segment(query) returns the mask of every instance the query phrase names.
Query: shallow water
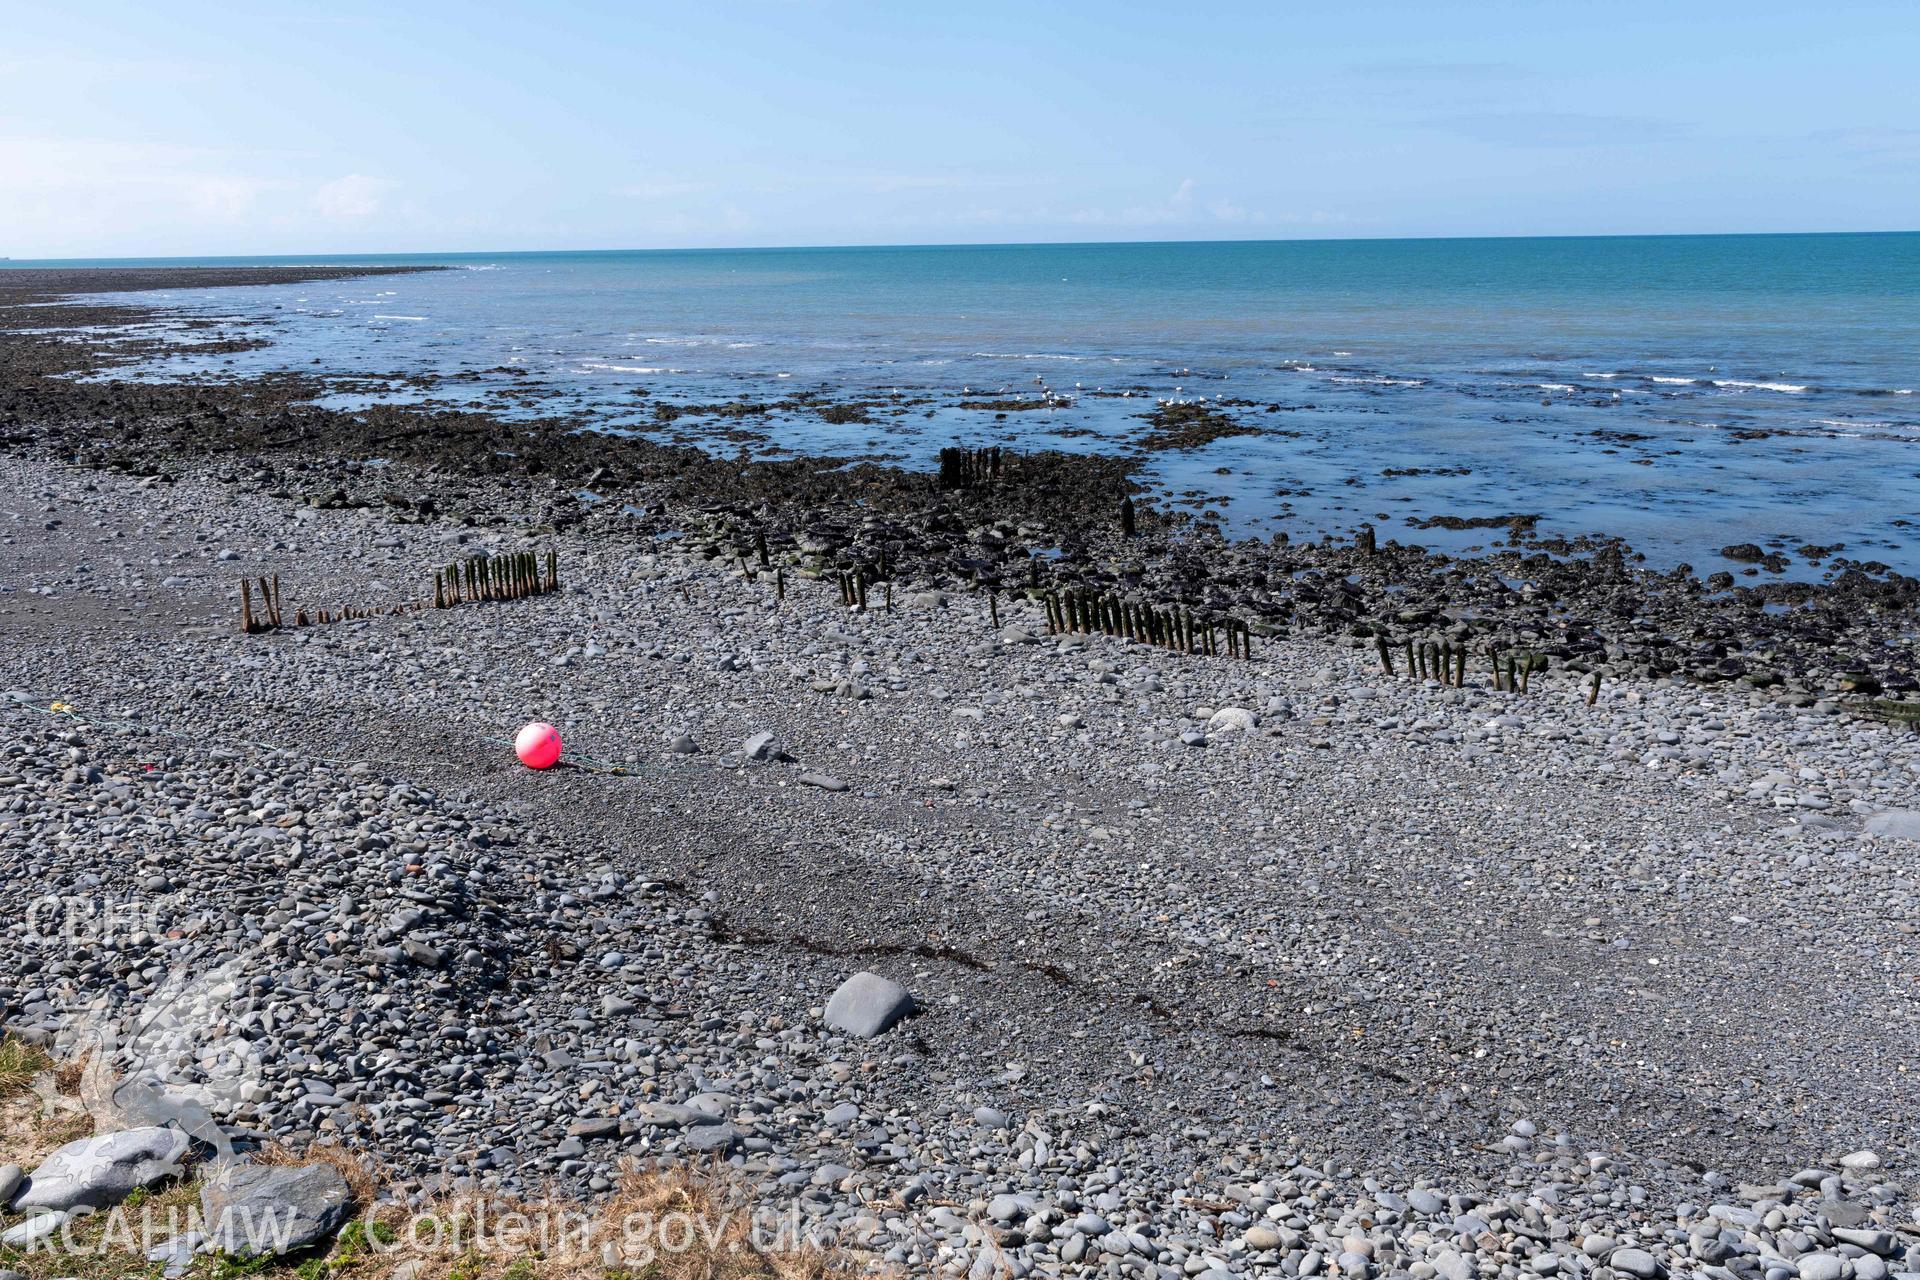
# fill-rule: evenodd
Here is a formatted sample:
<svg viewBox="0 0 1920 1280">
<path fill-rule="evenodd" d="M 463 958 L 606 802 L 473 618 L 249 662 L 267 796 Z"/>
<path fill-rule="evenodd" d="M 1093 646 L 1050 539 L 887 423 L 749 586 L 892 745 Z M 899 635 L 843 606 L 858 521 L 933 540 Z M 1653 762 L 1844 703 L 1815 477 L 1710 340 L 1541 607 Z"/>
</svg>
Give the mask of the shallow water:
<svg viewBox="0 0 1920 1280">
<path fill-rule="evenodd" d="M 1820 575 L 1794 548 L 1844 543 L 1844 555 L 1920 572 L 1920 487 L 1920 234 L 839 249 L 472 255 L 377 260 L 449 263 L 458 271 L 282 286 L 124 295 L 207 315 L 272 316 L 272 347 L 229 356 L 181 351 L 141 372 L 168 377 L 288 370 L 343 377 L 335 405 L 441 400 L 520 414 L 583 412 L 597 428 L 700 441 L 722 452 L 874 453 L 922 466 L 953 442 L 1114 452 L 1136 448 L 1155 400 L 1226 399 L 1228 415 L 1262 430 L 1183 452 L 1145 454 L 1145 474 L 1169 500 L 1189 499 L 1238 534 L 1312 536 L 1373 521 L 1384 538 L 1455 548 L 1490 544 L 1502 530 L 1415 530 L 1408 518 L 1539 513 L 1541 533 L 1620 533 L 1658 563 L 1723 569 L 1718 547 L 1747 541 L 1788 552 L 1792 577 Z M 653 405 L 782 400 L 804 390 L 843 398 L 901 393 L 907 406 L 865 423 L 827 424 L 811 411 L 657 422 Z M 994 415 L 960 401 L 1048 396 L 1053 405 Z M 453 378 L 426 391 L 400 378 Z"/>
</svg>

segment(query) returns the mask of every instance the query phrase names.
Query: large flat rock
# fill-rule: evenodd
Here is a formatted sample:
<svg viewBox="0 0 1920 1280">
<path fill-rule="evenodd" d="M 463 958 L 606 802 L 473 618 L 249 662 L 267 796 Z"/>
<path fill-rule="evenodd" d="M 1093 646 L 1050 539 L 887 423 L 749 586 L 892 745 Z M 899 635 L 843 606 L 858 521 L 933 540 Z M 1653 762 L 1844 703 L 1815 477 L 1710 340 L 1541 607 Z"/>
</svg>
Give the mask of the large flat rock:
<svg viewBox="0 0 1920 1280">
<path fill-rule="evenodd" d="M 1867 834 L 1887 838 L 1895 838 L 1920 841 L 1920 811 L 1891 809 L 1870 815 L 1864 824 L 1864 830 Z"/>
<path fill-rule="evenodd" d="M 56 1150 L 30 1175 L 12 1203 L 15 1210 L 41 1210 L 104 1209 L 120 1202 L 135 1190 L 178 1176 L 189 1145 L 188 1136 L 176 1129 L 155 1126 L 133 1129 L 77 1140 Z"/>
<path fill-rule="evenodd" d="M 327 1165 L 274 1167 L 240 1163 L 219 1166 L 203 1180 L 200 1204 L 211 1242 L 217 1251 L 240 1257 L 298 1252 L 325 1241 L 346 1222 L 352 1201 L 351 1189 L 339 1171 Z"/>
</svg>

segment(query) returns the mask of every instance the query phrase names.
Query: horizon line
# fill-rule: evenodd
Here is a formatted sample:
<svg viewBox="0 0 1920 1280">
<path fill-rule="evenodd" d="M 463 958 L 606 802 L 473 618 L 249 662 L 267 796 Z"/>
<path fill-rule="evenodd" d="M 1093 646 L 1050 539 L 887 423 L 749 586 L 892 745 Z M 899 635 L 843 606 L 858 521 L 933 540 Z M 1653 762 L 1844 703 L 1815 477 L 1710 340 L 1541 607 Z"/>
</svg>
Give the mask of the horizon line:
<svg viewBox="0 0 1920 1280">
<path fill-rule="evenodd" d="M 69 264 L 101 264 L 298 258 L 317 259 L 422 258 L 607 254 L 738 253 L 885 250 L 1157 247 L 1219 245 L 1491 242 L 1500 241 L 1554 241 L 1903 236 L 1920 234 L 1920 228 L 1902 229 L 1827 231 L 1588 233 L 1513 235 L 1391 236 L 1145 239 L 1127 240 L 1023 240 L 997 241 L 611 247 L 568 249 L 466 249 L 274 252 L 252 253 L 74 255 L 62 257 L 11 258 L 0 255 L 0 270 Z"/>
</svg>

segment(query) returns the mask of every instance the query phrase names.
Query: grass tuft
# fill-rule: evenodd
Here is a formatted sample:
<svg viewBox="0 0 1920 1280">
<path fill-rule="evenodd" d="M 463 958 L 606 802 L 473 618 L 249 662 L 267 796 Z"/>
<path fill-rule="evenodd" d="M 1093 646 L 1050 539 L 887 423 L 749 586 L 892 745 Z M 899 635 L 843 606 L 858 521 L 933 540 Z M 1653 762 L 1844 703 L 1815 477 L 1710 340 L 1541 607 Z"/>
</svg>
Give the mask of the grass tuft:
<svg viewBox="0 0 1920 1280">
<path fill-rule="evenodd" d="M 20 1039 L 8 1037 L 0 1041 L 0 1102 L 7 1101 L 28 1090 L 33 1079 L 51 1066 L 51 1061 L 44 1051 Z"/>
<path fill-rule="evenodd" d="M 863 1272 L 852 1260 L 784 1240 L 764 1248 L 754 1237 L 749 1203 L 721 1183 L 683 1170 L 644 1170 L 631 1165 L 622 1172 L 612 1197 L 595 1207 L 560 1198 L 525 1200 L 468 1196 L 441 1199 L 416 1212 L 390 1202 L 346 1227 L 327 1255 L 305 1262 L 295 1280 L 649 1280 L 845 1280 Z M 569 1224 L 559 1237 L 514 1241 L 506 1223 L 515 1218 Z"/>
<path fill-rule="evenodd" d="M 352 1194 L 354 1204 L 363 1208 L 378 1203 L 384 1188 L 376 1174 L 365 1159 L 337 1145 L 316 1143 L 298 1152 L 277 1143 L 269 1143 L 252 1156 L 253 1162 L 264 1165 L 300 1166 L 318 1164 L 328 1164 L 343 1176 Z"/>
<path fill-rule="evenodd" d="M 15 1164 L 30 1168 L 55 1148 L 92 1133 L 92 1119 L 74 1098 L 67 1097 L 61 1105 L 51 1105 L 45 1093 L 71 1094 L 71 1090 L 61 1090 L 58 1084 L 63 1075 L 42 1049 L 15 1038 L 0 1039 L 0 1165 Z"/>
<path fill-rule="evenodd" d="M 267 1165 L 329 1164 L 346 1177 L 359 1209 L 328 1247 L 295 1257 L 195 1257 L 184 1280 L 614 1280 L 847 1280 L 864 1272 L 857 1260 L 788 1238 L 755 1239 L 751 1199 L 724 1181 L 687 1171 L 624 1167 L 611 1197 L 593 1204 L 556 1196 L 531 1201 L 472 1195 L 448 1197 L 415 1209 L 387 1188 L 379 1172 L 361 1157 L 337 1145 L 315 1144 L 300 1152 L 270 1144 L 253 1158 Z M 160 1226 L 154 1245 L 196 1223 L 200 1185 L 191 1172 L 186 1178 L 136 1193 L 115 1213 L 78 1218 L 60 1247 L 27 1252 L 0 1247 L 0 1270 L 17 1271 L 31 1280 L 157 1280 L 160 1266 L 144 1257 L 143 1231 Z M 0 1047 L 0 1162 L 32 1166 L 55 1146 L 91 1131 L 91 1119 L 50 1096 L 60 1080 L 77 1082 L 78 1070 L 54 1068 L 45 1053 L 11 1040 Z M 524 1221 L 564 1224 L 557 1235 L 516 1234 L 506 1223 L 516 1215 Z M 0 1209 L 0 1228 L 20 1219 Z"/>
</svg>

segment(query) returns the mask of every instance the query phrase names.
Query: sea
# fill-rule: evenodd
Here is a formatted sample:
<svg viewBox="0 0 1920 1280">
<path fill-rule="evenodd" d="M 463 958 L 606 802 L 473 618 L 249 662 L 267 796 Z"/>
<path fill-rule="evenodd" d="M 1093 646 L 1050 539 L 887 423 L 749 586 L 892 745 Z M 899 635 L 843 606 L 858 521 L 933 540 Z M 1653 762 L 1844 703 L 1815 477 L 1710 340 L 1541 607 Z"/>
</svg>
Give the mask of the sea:
<svg viewBox="0 0 1920 1280">
<path fill-rule="evenodd" d="M 227 330 L 157 322 L 139 332 L 170 339 L 164 354 L 116 376 L 197 380 L 293 370 L 322 380 L 323 402 L 351 411 L 381 402 L 483 407 L 514 418 L 564 417 L 565 427 L 694 442 L 725 455 L 868 457 L 924 468 L 949 444 L 1134 456 L 1154 498 L 1243 537 L 1343 537 L 1365 522 L 1387 538 L 1471 554 L 1507 536 L 1504 529 L 1430 527 L 1429 520 L 1538 516 L 1539 535 L 1618 534 L 1658 566 L 1818 580 L 1838 556 L 1920 573 L 1920 233 L 1014 245 L 19 262 L 7 266 L 367 263 L 446 265 L 444 272 L 287 285 L 127 294 L 116 299 L 221 321 L 260 322 L 270 344 L 238 354 L 197 350 Z M 1156 405 L 1200 401 L 1249 431 L 1182 449 L 1146 449 Z M 808 396 L 875 402 L 865 421 L 826 422 Z M 1786 557 L 1767 569 L 1719 553 L 1741 543 Z"/>
</svg>

